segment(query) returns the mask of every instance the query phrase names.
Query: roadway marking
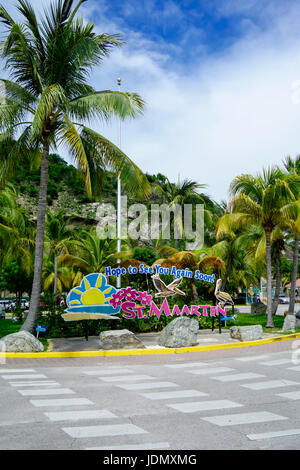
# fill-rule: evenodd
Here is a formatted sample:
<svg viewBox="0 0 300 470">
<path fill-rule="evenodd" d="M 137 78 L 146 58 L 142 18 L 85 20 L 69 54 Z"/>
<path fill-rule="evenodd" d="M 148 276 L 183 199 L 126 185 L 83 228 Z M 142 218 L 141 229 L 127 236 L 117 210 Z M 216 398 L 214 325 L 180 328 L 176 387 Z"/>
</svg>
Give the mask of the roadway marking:
<svg viewBox="0 0 300 470">
<path fill-rule="evenodd" d="M 26 374 L 10 375 L 11 374 L 2 376 L 4 375 L 0 376 L 6 380 L 17 379 L 34 379 L 47 378 L 45 375 L 41 374 Z"/>
<path fill-rule="evenodd" d="M 207 396 L 208 394 L 206 393 L 191 389 L 190 390 L 186 390 L 166 391 L 160 392 L 146 393 L 140 394 L 143 396 L 152 400 L 166 399 L 179 398 L 184 398 L 200 396 Z"/>
<path fill-rule="evenodd" d="M 275 421 L 288 419 L 288 418 L 273 413 L 267 412 L 250 412 L 252 413 L 233 414 L 227 415 L 223 415 L 208 417 L 204 417 L 200 419 L 202 419 L 218 426 L 226 426 L 246 424 Z"/>
<path fill-rule="evenodd" d="M 268 439 L 272 438 L 288 436 L 299 435 L 300 433 L 300 429 L 291 429 L 287 430 L 277 431 L 265 433 L 251 434 L 247 435 L 247 437 L 251 440 L 257 440 Z"/>
<path fill-rule="evenodd" d="M 230 375 L 220 376 L 216 377 L 212 377 L 212 379 L 218 380 L 224 382 L 236 381 L 241 380 L 245 380 L 257 378 L 261 377 L 265 377 L 265 376 L 261 374 L 254 373 L 248 372 L 250 373 L 242 373 Z"/>
<path fill-rule="evenodd" d="M 261 362 L 258 364 L 270 366 L 277 365 L 281 365 L 290 363 L 293 361 L 290 359 L 278 359 L 274 360 Z"/>
<path fill-rule="evenodd" d="M 261 382 L 245 384 L 241 384 L 241 386 L 247 388 L 255 390 L 261 390 L 265 389 L 278 388 L 288 386 L 295 386 L 300 385 L 300 383 L 287 380 L 282 379 L 284 380 L 277 380 Z"/>
<path fill-rule="evenodd" d="M 37 407 L 50 406 L 74 406 L 89 405 L 93 405 L 95 404 L 91 401 L 85 398 L 66 398 L 64 399 L 48 399 L 34 400 L 30 400 L 30 403 Z"/>
<path fill-rule="evenodd" d="M 107 419 L 116 418 L 118 417 L 109 411 L 105 410 L 83 410 L 81 411 L 74 411 L 52 412 L 45 412 L 44 414 L 52 421 L 67 421 L 71 420 L 75 421 L 83 419 L 83 420 L 94 419 Z"/>
<path fill-rule="evenodd" d="M 167 406 L 175 409 L 182 412 L 187 413 L 191 413 L 199 411 L 218 410 L 216 409 L 232 408 L 241 407 L 244 405 L 237 403 L 233 402 L 229 400 L 213 400 L 209 401 L 195 402 L 185 403 L 181 403 L 171 404 L 167 405 Z"/>
<path fill-rule="evenodd" d="M 99 379 L 105 382 L 116 382 L 126 381 L 145 380 L 152 379 L 156 378 L 151 376 L 145 375 L 133 375 L 131 376 L 124 376 L 106 377 L 99 377 Z"/>
<path fill-rule="evenodd" d="M 201 362 L 190 362 L 188 363 L 184 363 L 168 365 L 164 365 L 164 367 L 175 369 L 180 368 L 182 368 L 197 367 L 205 365 L 209 365 L 207 363 Z"/>
<path fill-rule="evenodd" d="M 63 428 L 61 429 L 73 438 L 103 437 L 108 436 L 128 435 L 139 434 L 144 434 L 148 432 L 139 427 L 132 424 L 117 424 L 115 425 L 107 425 L 89 426 L 71 427 Z"/>
<path fill-rule="evenodd" d="M 189 372 L 196 375 L 201 375 L 226 372 L 234 371 L 236 369 L 225 367 L 210 367 L 212 368 L 208 368 L 191 371 L 187 371 Z"/>
<path fill-rule="evenodd" d="M 178 385 L 174 383 L 170 382 L 149 382 L 145 383 L 127 384 L 121 384 L 117 386 L 126 390 L 139 390 L 148 389 L 163 388 L 174 387 L 178 387 Z"/>
<path fill-rule="evenodd" d="M 27 382 L 11 382 L 10 385 L 14 387 L 26 386 L 30 387 L 37 386 L 60 386 L 60 384 L 58 382 L 54 381 L 48 381 L 44 380 L 46 381 Z"/>
<path fill-rule="evenodd" d="M 295 366 L 297 367 L 291 367 L 287 368 L 287 370 L 300 371 L 300 366 Z"/>
<path fill-rule="evenodd" d="M 276 395 L 285 398 L 287 398 L 293 400 L 299 400 L 300 398 L 300 391 L 292 391 L 294 392 L 289 392 L 278 394 Z"/>
<path fill-rule="evenodd" d="M 24 396 L 49 395 L 58 395 L 71 394 L 75 394 L 75 392 L 68 388 L 63 388 L 57 389 L 51 388 L 49 389 L 36 389 L 18 390 L 19 393 Z"/>
<path fill-rule="evenodd" d="M 132 373 L 132 371 L 128 369 L 101 369 L 99 370 L 87 371 L 83 373 L 90 376 L 104 375 L 123 374 L 127 374 Z"/>
<path fill-rule="evenodd" d="M 84 450 L 153 450 L 158 449 L 156 450 L 169 449 L 171 445 L 167 442 L 159 442 L 157 443 L 151 443 L 131 444 L 127 444 L 115 446 L 97 447 L 93 447 L 87 448 Z"/>
<path fill-rule="evenodd" d="M 247 356 L 239 358 L 235 358 L 235 360 L 241 361 L 244 362 L 260 360 L 269 358 L 271 356 L 267 355 L 256 356 L 251 355 L 253 356 Z"/>
<path fill-rule="evenodd" d="M 0 374 L 7 373 L 13 373 L 36 372 L 36 370 L 34 369 L 0 369 Z"/>
</svg>

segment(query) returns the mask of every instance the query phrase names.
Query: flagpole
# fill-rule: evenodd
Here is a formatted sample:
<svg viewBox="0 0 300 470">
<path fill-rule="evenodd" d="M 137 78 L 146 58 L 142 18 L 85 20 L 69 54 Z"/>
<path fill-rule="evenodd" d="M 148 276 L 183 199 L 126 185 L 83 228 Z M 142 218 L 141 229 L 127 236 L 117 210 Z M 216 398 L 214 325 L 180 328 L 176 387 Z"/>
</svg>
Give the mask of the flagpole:
<svg viewBox="0 0 300 470">
<path fill-rule="evenodd" d="M 121 252 L 121 184 L 120 175 L 118 175 L 117 182 L 117 252 Z M 121 148 L 121 118 L 119 118 L 119 122 L 118 143 L 118 147 Z M 121 286 L 121 275 L 117 276 L 117 288 L 119 289 Z M 118 88 L 119 93 L 121 90 L 121 78 L 117 78 Z M 120 259 L 117 260 L 119 266 L 120 260 Z"/>
</svg>

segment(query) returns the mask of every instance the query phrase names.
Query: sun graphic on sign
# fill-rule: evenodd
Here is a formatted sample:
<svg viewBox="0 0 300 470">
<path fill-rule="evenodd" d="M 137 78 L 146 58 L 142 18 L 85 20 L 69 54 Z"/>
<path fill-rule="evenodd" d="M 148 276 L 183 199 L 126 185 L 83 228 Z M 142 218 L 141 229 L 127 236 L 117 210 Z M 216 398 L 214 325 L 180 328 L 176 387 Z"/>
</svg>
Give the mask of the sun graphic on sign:
<svg viewBox="0 0 300 470">
<path fill-rule="evenodd" d="M 113 309 L 109 302 L 114 294 L 117 292 L 116 288 L 108 284 L 105 276 L 100 273 L 94 273 L 88 275 L 83 278 L 79 286 L 74 287 L 70 292 L 66 300 L 68 307 L 68 312 L 78 311 L 79 312 L 110 313 L 118 313 L 119 309 Z"/>
</svg>

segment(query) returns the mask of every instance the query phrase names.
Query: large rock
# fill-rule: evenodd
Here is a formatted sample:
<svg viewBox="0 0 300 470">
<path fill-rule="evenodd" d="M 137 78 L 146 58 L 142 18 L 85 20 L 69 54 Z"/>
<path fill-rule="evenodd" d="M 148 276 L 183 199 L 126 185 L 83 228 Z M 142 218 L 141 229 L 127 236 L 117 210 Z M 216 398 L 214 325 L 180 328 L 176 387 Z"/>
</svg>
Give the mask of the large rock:
<svg viewBox="0 0 300 470">
<path fill-rule="evenodd" d="M 10 334 L 0 339 L 0 350 L 7 352 L 40 352 L 44 351 L 44 346 L 35 336 L 30 333 L 26 331 L 18 331 L 20 332 Z"/>
<path fill-rule="evenodd" d="M 296 316 L 293 314 L 287 314 L 284 319 L 283 328 L 282 327 L 282 332 L 289 331 L 295 332 L 296 320 Z"/>
<path fill-rule="evenodd" d="M 133 333 L 126 329 L 120 330 L 112 330 L 101 332 L 99 336 L 100 340 L 99 343 L 101 349 L 109 350 L 120 349 L 136 349 L 145 348 L 145 346 Z"/>
<path fill-rule="evenodd" d="M 261 325 L 252 325 L 248 326 L 234 326 L 230 328 L 230 334 L 231 338 L 240 340 L 241 341 L 250 341 L 260 339 L 263 337 L 263 330 Z"/>
<path fill-rule="evenodd" d="M 179 317 L 170 322 L 162 331 L 159 338 L 159 345 L 166 347 L 175 348 L 183 347 L 192 346 L 197 344 L 197 335 L 199 328 L 199 324 L 197 320 L 186 317 Z"/>
<path fill-rule="evenodd" d="M 251 314 L 265 314 L 267 310 L 267 305 L 261 302 L 256 302 L 251 304 Z"/>
</svg>

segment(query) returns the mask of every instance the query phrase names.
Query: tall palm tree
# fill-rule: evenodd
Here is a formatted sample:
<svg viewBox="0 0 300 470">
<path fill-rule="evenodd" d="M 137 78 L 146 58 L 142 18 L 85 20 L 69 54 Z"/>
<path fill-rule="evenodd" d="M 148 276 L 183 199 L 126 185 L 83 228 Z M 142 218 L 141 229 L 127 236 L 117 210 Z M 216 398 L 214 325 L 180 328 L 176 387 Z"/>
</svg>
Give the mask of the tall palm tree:
<svg viewBox="0 0 300 470">
<path fill-rule="evenodd" d="M 246 227 L 252 224 L 260 224 L 263 228 L 265 233 L 266 247 L 266 266 L 267 288 L 267 327 L 274 327 L 272 312 L 272 270 L 271 247 L 271 236 L 273 231 L 276 226 L 281 224 L 284 218 L 284 207 L 295 199 L 293 191 L 299 184 L 299 178 L 292 175 L 284 175 L 282 171 L 277 168 L 269 168 L 260 175 L 254 176 L 247 174 L 236 177 L 232 182 L 230 188 L 232 194 L 234 195 L 229 202 L 228 208 L 230 213 L 223 216 L 223 220 L 227 226 L 230 223 L 237 228 Z M 220 226 L 218 230 L 223 230 Z"/>
<path fill-rule="evenodd" d="M 293 235 L 294 239 L 293 260 L 293 264 L 291 277 L 290 300 L 288 314 L 294 314 L 295 300 L 296 284 L 298 269 L 299 251 L 300 229 L 300 207 L 298 206 L 293 208 L 293 213 L 291 217 L 287 217 L 286 222 L 287 227 Z M 284 163 L 284 167 L 289 174 L 300 175 L 300 154 L 294 160 L 290 157 L 287 157 Z M 300 196 L 300 190 L 297 186 L 295 196 L 299 202 Z"/>
<path fill-rule="evenodd" d="M 67 243 L 68 245 L 68 240 L 71 236 L 71 231 L 67 227 L 72 217 L 66 219 L 64 216 L 64 210 L 60 210 L 55 213 L 48 211 L 46 219 L 46 235 L 49 242 L 49 255 L 53 255 L 54 259 L 54 266 L 53 289 L 53 293 L 56 294 L 58 289 L 57 283 L 58 277 L 58 258 L 60 254 L 68 252 Z"/>
<path fill-rule="evenodd" d="M 2 79 L 0 82 L 4 90 L 0 106 L 1 140 L 7 143 L 8 153 L 1 173 L 2 177 L 13 168 L 16 157 L 22 151 L 34 149 L 41 155 L 40 182 L 37 217 L 34 269 L 34 273 L 29 314 L 22 328 L 33 332 L 37 316 L 40 296 L 46 209 L 47 203 L 48 162 L 50 148 L 58 144 L 64 145 L 75 160 L 84 177 L 88 195 L 98 186 L 101 171 L 106 165 L 114 169 L 120 176 L 126 189 L 133 191 L 142 189 L 146 193 L 150 190 L 148 180 L 131 160 L 113 144 L 100 134 L 85 125 L 86 121 L 97 118 L 104 121 L 115 115 L 121 118 L 134 117 L 142 113 L 144 102 L 137 94 L 95 90 L 88 83 L 89 73 L 94 66 L 101 64 L 112 48 L 121 45 L 120 39 L 117 35 L 95 34 L 93 23 L 86 23 L 75 17 L 80 6 L 86 0 L 81 0 L 73 7 L 74 0 L 57 0 L 39 21 L 33 8 L 27 0 L 18 0 L 17 7 L 23 18 L 23 23 L 16 22 L 9 14 L 4 7 L 0 5 L 0 21 L 6 29 L 6 38 L 1 49 L 1 55 L 10 74 L 10 80 Z"/>
<path fill-rule="evenodd" d="M 158 195 L 163 202 L 169 206 L 170 210 L 175 209 L 176 205 L 182 206 L 185 204 L 202 203 L 207 200 L 211 202 L 207 196 L 203 194 L 199 194 L 198 190 L 205 187 L 207 185 L 200 184 L 194 181 L 186 179 L 182 181 L 178 180 L 177 184 L 170 182 L 166 177 L 166 182 L 163 187 L 161 185 L 155 184 L 153 190 L 154 194 Z M 176 214 L 175 210 L 174 217 L 174 230 L 175 230 L 182 234 L 183 238 L 185 237 L 184 228 L 182 222 L 182 213 Z M 178 239 L 175 237 L 174 245 L 177 250 L 178 247 Z M 164 230 L 162 226 L 162 238 L 164 238 L 163 234 Z"/>
</svg>

